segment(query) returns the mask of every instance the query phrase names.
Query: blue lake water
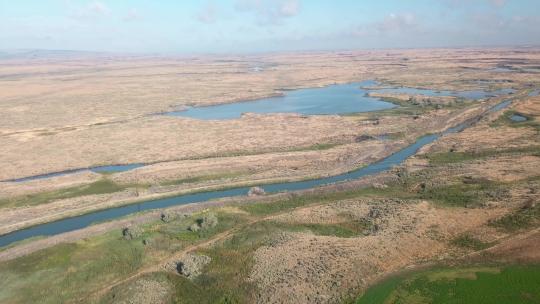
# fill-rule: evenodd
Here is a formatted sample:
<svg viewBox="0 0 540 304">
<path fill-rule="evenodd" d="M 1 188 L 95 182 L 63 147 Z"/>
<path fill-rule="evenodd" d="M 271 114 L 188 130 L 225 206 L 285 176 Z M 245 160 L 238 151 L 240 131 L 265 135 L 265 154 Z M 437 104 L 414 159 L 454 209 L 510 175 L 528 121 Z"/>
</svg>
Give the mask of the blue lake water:
<svg viewBox="0 0 540 304">
<path fill-rule="evenodd" d="M 128 164 L 126 165 L 114 165 L 102 166 L 90 168 L 91 171 L 98 173 L 111 173 L 127 171 L 141 167 L 145 166 L 145 164 Z"/>
<path fill-rule="evenodd" d="M 307 115 L 338 114 L 375 111 L 397 107 L 394 104 L 380 100 L 381 99 L 365 96 L 368 91 L 359 88 L 372 82 L 365 82 L 335 85 L 332 85 L 320 88 L 312 88 L 286 91 L 284 96 L 265 98 L 256 100 L 202 107 L 196 107 L 190 108 L 184 111 L 178 111 L 165 113 L 165 115 L 189 117 L 198 119 L 209 120 L 230 119 L 239 118 L 242 113 L 297 113 Z"/>
<path fill-rule="evenodd" d="M 527 117 L 517 114 L 513 114 L 510 118 L 512 121 L 517 122 L 522 122 L 527 121 Z"/>
<path fill-rule="evenodd" d="M 8 180 L 5 180 L 5 182 L 23 182 L 28 181 L 48 178 L 70 174 L 75 173 L 81 172 L 89 170 L 98 173 L 112 173 L 126 171 L 145 166 L 145 164 L 130 164 L 126 165 L 113 165 L 99 166 L 88 168 L 84 168 L 68 170 L 38 175 Z"/>
<path fill-rule="evenodd" d="M 100 221 L 110 220 L 142 211 L 200 202 L 222 198 L 248 194 L 249 187 L 239 187 L 226 190 L 213 191 L 183 195 L 174 197 L 147 201 L 129 205 L 93 212 L 76 217 L 68 218 L 19 230 L 0 236 L 0 247 L 36 236 L 50 236 L 83 228 Z M 413 155 L 422 147 L 436 140 L 442 135 L 461 131 L 480 119 L 479 117 L 451 128 L 439 134 L 432 134 L 421 137 L 416 142 L 397 152 L 379 161 L 362 168 L 346 173 L 334 176 L 304 181 L 279 183 L 261 186 L 268 193 L 274 193 L 284 191 L 291 191 L 307 189 L 327 184 L 334 183 L 355 179 L 389 170 L 394 166 L 400 164 L 409 157 Z M 491 108 L 488 112 L 498 111 L 510 105 L 510 101 L 506 101 Z"/>
<path fill-rule="evenodd" d="M 284 96 L 259 99 L 257 100 L 201 107 L 194 107 L 181 111 L 166 112 L 162 115 L 187 117 L 205 120 L 218 120 L 239 118 L 244 113 L 295 113 L 307 115 L 339 114 L 367 112 L 393 108 L 397 106 L 374 97 L 366 96 L 370 92 L 397 93 L 432 96 L 454 96 L 469 99 L 480 99 L 512 93 L 513 89 L 503 89 L 496 91 L 488 91 L 478 90 L 453 92 L 455 91 L 437 91 L 433 90 L 402 87 L 379 89 L 366 89 L 379 85 L 373 79 L 361 82 L 326 86 L 321 88 L 313 88 L 285 91 Z"/>
</svg>

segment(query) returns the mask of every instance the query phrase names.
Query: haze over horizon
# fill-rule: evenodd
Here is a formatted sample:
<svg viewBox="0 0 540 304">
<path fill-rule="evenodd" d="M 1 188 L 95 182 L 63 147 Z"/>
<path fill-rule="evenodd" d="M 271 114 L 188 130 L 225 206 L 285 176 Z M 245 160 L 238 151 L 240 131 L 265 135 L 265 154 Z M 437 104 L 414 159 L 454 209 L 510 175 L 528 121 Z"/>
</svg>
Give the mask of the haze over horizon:
<svg viewBox="0 0 540 304">
<path fill-rule="evenodd" d="M 168 1 L 155 2 L 142 0 L 130 1 L 84 0 L 14 1 L 0 0 L 0 49 L 41 49 L 87 51 L 145 53 L 254 53 L 258 52 L 390 48 L 415 48 L 440 47 L 538 45 L 540 41 L 540 2 L 531 0 L 420 0 L 408 1 L 384 0 L 376 2 L 341 0 L 339 4 L 328 1 L 276 0 L 246 0 Z"/>
</svg>

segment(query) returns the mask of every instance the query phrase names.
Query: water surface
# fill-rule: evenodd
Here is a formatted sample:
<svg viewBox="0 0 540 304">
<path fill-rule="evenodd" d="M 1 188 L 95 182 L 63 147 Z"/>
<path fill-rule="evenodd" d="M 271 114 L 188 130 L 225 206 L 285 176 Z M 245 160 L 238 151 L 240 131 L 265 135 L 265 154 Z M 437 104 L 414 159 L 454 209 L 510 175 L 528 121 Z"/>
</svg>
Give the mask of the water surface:
<svg viewBox="0 0 540 304">
<path fill-rule="evenodd" d="M 540 89 L 536 90 L 535 90 L 529 93 L 528 96 L 531 97 L 538 96 L 540 93 Z"/>
<path fill-rule="evenodd" d="M 209 106 L 188 108 L 188 110 L 168 112 L 162 115 L 187 117 L 206 120 L 217 120 L 238 118 L 244 113 L 296 113 L 306 115 L 343 114 L 376 111 L 397 107 L 395 105 L 375 97 L 369 97 L 367 93 L 374 92 L 434 96 L 453 96 L 468 99 L 481 99 L 513 93 L 514 89 L 502 89 L 495 91 L 472 90 L 468 91 L 438 91 L 434 90 L 403 87 L 375 89 L 381 83 L 371 80 L 361 82 L 326 86 L 321 88 L 313 88 L 285 91 L 285 96 L 266 98 L 256 100 Z"/>
<path fill-rule="evenodd" d="M 488 112 L 495 112 L 503 109 L 509 106 L 512 102 L 511 100 L 507 100 L 507 101 L 502 102 L 498 104 L 491 108 Z"/>
<path fill-rule="evenodd" d="M 50 173 L 31 176 L 8 180 L 3 181 L 5 182 L 23 182 L 28 181 L 48 178 L 70 174 L 75 173 L 81 172 L 89 170 L 98 173 L 111 173 L 127 171 L 144 166 L 146 164 L 135 163 L 137 164 L 119 165 L 113 165 L 99 166 L 87 168 L 83 168 L 67 170 L 63 171 Z"/>
<path fill-rule="evenodd" d="M 133 164 L 121 165 L 114 165 L 102 166 L 90 168 L 91 171 L 98 173 L 109 173 L 122 172 L 131 170 L 145 166 L 145 164 L 137 163 Z"/>
<path fill-rule="evenodd" d="M 165 113 L 164 115 L 181 116 L 207 120 L 226 119 L 231 119 L 238 118 L 244 113 L 295 113 L 307 115 L 339 114 L 374 111 L 388 109 L 396 107 L 394 104 L 380 100 L 381 99 L 365 96 L 368 91 L 360 88 L 362 86 L 372 82 L 361 82 L 356 83 L 333 85 L 320 88 L 311 88 L 286 91 L 284 96 L 265 98 L 256 100 L 209 106 L 188 108 L 186 111 L 177 111 Z"/>
<path fill-rule="evenodd" d="M 512 114 L 514 115 L 510 116 L 510 119 L 515 122 L 523 122 L 528 120 L 527 117 L 517 114 Z"/>
<path fill-rule="evenodd" d="M 83 228 L 91 225 L 92 223 L 114 219 L 142 211 L 200 202 L 222 198 L 248 194 L 249 187 L 239 187 L 230 189 L 190 194 L 168 198 L 145 201 L 139 203 L 93 212 L 75 217 L 62 219 L 57 221 L 38 225 L 13 232 L 0 236 L 0 247 L 36 236 L 50 236 Z M 268 193 L 274 193 L 284 191 L 291 191 L 308 189 L 327 184 L 345 181 L 379 173 L 390 169 L 395 166 L 400 164 L 409 157 L 413 155 L 422 147 L 434 141 L 444 134 L 459 132 L 476 122 L 480 118 L 475 118 L 449 129 L 439 134 L 432 134 L 421 137 L 416 142 L 397 152 L 379 161 L 362 168 L 346 173 L 334 176 L 304 181 L 279 183 L 261 186 Z M 488 112 L 497 111 L 509 106 L 511 101 L 506 101 L 491 108 Z"/>
</svg>

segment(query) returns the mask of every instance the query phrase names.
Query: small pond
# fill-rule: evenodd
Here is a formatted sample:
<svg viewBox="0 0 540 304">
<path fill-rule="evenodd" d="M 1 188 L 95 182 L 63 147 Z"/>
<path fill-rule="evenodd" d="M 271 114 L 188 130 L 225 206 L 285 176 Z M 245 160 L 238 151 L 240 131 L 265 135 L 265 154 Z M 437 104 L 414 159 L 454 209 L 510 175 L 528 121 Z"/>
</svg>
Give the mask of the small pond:
<svg viewBox="0 0 540 304">
<path fill-rule="evenodd" d="M 540 93 L 540 89 L 536 90 L 535 90 L 529 93 L 528 96 L 531 97 L 538 96 Z"/>
<path fill-rule="evenodd" d="M 510 116 L 510 119 L 515 122 L 523 122 L 528 120 L 527 117 L 523 116 L 519 114 L 512 114 L 514 115 Z"/>
</svg>

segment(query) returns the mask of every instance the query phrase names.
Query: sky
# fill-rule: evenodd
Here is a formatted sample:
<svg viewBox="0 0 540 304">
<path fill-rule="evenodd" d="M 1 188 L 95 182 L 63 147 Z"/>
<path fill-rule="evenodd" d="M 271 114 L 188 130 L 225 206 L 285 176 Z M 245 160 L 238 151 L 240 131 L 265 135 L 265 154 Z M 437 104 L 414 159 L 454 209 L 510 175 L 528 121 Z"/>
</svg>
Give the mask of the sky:
<svg viewBox="0 0 540 304">
<path fill-rule="evenodd" d="M 0 49 L 37 49 L 148 53 L 249 53 L 285 51 L 366 49 L 379 48 L 406 48 L 534 45 L 540 45 L 540 0 L 291 0 L 130 0 L 0 0 Z"/>
</svg>

